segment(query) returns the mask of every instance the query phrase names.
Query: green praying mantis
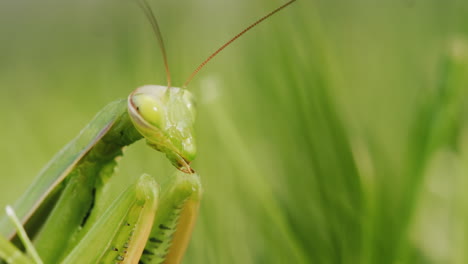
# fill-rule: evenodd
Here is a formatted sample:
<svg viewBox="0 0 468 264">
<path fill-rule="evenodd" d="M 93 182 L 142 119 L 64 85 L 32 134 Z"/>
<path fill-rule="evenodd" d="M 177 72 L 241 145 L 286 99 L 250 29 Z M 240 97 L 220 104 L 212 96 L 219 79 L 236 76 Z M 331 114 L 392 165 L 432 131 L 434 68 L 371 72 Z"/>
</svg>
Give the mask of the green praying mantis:
<svg viewBox="0 0 468 264">
<path fill-rule="evenodd" d="M 202 193 L 200 178 L 190 165 L 196 155 L 194 132 L 195 112 L 193 95 L 186 88 L 195 75 L 217 54 L 249 30 L 274 14 L 297 0 L 290 0 L 255 22 L 223 45 L 198 66 L 181 88 L 172 87 L 171 80 L 163 39 L 156 19 L 149 4 L 144 0 L 137 0 L 152 26 L 160 46 L 167 77 L 167 86 L 147 85 L 136 89 L 125 99 L 112 102 L 99 112 L 91 122 L 44 167 L 24 195 L 11 207 L 7 207 L 7 213 L 0 221 L 0 262 L 24 264 L 41 263 L 180 263 L 187 248 L 196 219 Z M 116 158 L 122 156 L 122 148 L 144 138 L 149 146 L 163 153 L 177 169 L 162 191 L 152 176 L 143 175 L 114 201 L 109 208 L 100 198 L 108 191 L 106 184 L 117 166 Z"/>
</svg>

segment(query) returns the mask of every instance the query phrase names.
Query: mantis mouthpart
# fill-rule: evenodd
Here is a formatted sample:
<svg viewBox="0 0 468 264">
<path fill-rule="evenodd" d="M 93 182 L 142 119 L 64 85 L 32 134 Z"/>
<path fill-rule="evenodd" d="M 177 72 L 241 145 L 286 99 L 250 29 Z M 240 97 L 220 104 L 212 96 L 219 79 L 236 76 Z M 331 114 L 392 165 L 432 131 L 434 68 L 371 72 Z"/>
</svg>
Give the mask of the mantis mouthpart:
<svg viewBox="0 0 468 264">
<path fill-rule="evenodd" d="M 200 178 L 190 166 L 196 155 L 194 128 L 195 119 L 194 96 L 185 88 L 197 73 L 217 54 L 252 28 L 295 1 L 290 0 L 255 22 L 223 45 L 197 67 L 181 88 L 171 86 L 171 80 L 162 36 L 156 19 L 148 3 L 144 0 L 136 0 L 151 24 L 161 49 L 167 76 L 167 86 L 147 85 L 134 90 L 126 100 L 122 99 L 111 103 L 98 113 L 92 121 L 45 166 L 25 193 L 8 211 L 10 216 L 16 215 L 11 226 L 11 217 L 6 216 L 0 219 L 0 262 L 25 264 L 42 263 L 180 263 L 188 246 L 197 215 L 202 193 Z M 106 191 L 105 185 L 117 166 L 116 159 L 123 155 L 122 149 L 144 137 L 149 146 L 163 153 L 177 170 L 162 191 L 151 176 L 144 175 L 133 185 L 123 192 L 117 200 L 109 206 L 100 199 Z M 27 254 L 23 253 L 23 245 L 27 250 Z"/>
</svg>

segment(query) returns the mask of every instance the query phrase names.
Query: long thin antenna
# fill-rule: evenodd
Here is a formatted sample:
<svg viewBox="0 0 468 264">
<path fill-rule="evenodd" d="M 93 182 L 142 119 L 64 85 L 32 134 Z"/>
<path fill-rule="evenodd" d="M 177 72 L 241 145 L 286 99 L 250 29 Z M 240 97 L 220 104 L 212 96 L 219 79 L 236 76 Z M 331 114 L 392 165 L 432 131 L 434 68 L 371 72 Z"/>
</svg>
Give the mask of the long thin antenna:
<svg viewBox="0 0 468 264">
<path fill-rule="evenodd" d="M 167 77 L 167 83 L 168 89 L 171 85 L 171 78 L 168 63 L 165 47 L 161 32 L 156 18 L 151 8 L 151 7 L 146 0 L 137 0 L 138 5 L 140 6 L 147 18 L 151 24 L 153 30 L 157 38 L 158 42 L 163 58 L 165 68 Z"/>
<path fill-rule="evenodd" d="M 186 88 L 187 86 L 198 72 L 212 59 L 220 52 L 228 46 L 233 42 L 251 29 L 259 24 L 268 18 L 286 7 L 296 1 L 297 0 L 290 0 L 290 1 L 277 8 L 263 17 L 258 20 L 246 28 L 227 42 L 223 45 L 206 59 L 206 60 L 201 63 L 190 76 L 184 84 L 182 88 Z"/>
</svg>

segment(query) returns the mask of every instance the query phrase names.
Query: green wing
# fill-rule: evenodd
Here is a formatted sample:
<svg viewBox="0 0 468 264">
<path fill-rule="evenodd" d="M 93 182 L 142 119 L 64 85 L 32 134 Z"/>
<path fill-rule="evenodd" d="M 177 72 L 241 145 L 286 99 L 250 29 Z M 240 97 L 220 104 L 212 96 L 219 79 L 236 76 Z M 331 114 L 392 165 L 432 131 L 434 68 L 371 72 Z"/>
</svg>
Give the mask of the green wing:
<svg viewBox="0 0 468 264">
<path fill-rule="evenodd" d="M 48 212 L 53 205 L 53 200 L 60 194 L 62 187 L 62 183 L 66 177 L 80 161 L 115 125 L 117 120 L 121 119 L 123 115 L 127 115 L 127 106 L 125 100 L 120 100 L 109 104 L 103 110 L 99 112 L 91 122 L 80 132 L 78 136 L 63 148 L 42 170 L 28 189 L 18 201 L 14 204 L 13 208 L 24 225 L 28 227 L 35 228 L 34 215 L 41 215 Z M 12 238 L 15 233 L 14 229 L 5 216 L 0 220 L 0 234 L 7 237 Z M 135 130 L 132 140 L 135 141 L 141 137 Z M 132 127 L 129 122 L 129 127 Z"/>
</svg>

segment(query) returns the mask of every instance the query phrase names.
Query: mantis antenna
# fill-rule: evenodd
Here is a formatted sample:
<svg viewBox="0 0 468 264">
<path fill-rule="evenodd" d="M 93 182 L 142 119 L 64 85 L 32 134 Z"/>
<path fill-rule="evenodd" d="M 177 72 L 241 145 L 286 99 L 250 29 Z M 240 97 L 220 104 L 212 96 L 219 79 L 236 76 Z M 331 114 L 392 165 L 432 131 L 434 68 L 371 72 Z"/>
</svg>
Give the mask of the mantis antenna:
<svg viewBox="0 0 468 264">
<path fill-rule="evenodd" d="M 157 38 L 158 43 L 162 54 L 167 78 L 167 87 L 168 89 L 171 85 L 171 79 L 166 52 L 165 47 L 160 28 L 159 27 L 157 20 L 152 10 L 150 5 L 148 4 L 146 0 L 136 0 L 138 4 L 141 8 L 145 14 L 150 23 Z"/>
<path fill-rule="evenodd" d="M 273 15 L 286 7 L 296 1 L 297 0 L 291 0 L 264 16 L 249 26 L 232 38 L 219 48 L 213 53 L 204 61 L 200 64 L 190 76 L 187 80 L 182 87 L 186 89 L 187 86 L 192 80 L 197 73 L 212 59 L 220 52 L 232 43 L 251 29 Z"/>
</svg>

